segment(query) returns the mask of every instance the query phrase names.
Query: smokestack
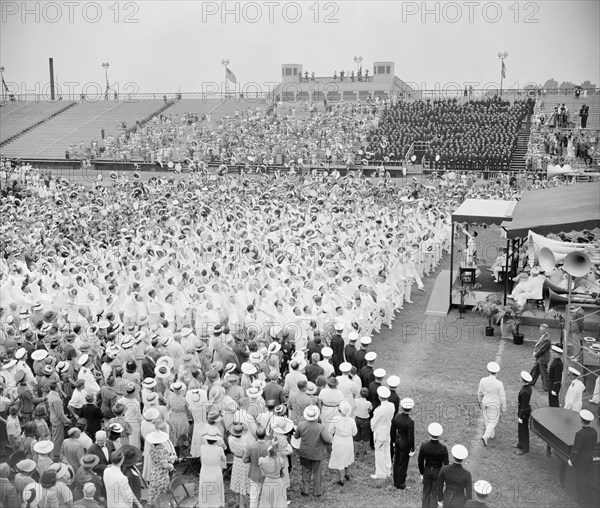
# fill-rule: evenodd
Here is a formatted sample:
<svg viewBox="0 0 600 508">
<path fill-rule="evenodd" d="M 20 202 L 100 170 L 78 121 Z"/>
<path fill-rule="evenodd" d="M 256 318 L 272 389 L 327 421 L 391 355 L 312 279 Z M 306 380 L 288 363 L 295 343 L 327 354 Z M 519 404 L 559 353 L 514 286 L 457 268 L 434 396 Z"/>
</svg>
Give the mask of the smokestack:
<svg viewBox="0 0 600 508">
<path fill-rule="evenodd" d="M 50 88 L 51 100 L 54 101 L 55 99 L 55 90 L 54 75 L 53 58 L 49 58 L 49 62 L 50 80 Z"/>
</svg>

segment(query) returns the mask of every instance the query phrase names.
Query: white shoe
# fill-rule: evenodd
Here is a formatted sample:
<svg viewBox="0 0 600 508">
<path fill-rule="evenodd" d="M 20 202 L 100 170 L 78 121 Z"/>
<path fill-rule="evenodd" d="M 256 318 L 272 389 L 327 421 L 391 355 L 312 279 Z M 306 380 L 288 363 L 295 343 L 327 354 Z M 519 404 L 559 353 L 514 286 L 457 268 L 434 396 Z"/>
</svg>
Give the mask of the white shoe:
<svg viewBox="0 0 600 508">
<path fill-rule="evenodd" d="M 383 477 L 378 476 L 374 474 L 369 476 L 371 477 L 369 478 L 374 479 L 386 479 Z"/>
</svg>

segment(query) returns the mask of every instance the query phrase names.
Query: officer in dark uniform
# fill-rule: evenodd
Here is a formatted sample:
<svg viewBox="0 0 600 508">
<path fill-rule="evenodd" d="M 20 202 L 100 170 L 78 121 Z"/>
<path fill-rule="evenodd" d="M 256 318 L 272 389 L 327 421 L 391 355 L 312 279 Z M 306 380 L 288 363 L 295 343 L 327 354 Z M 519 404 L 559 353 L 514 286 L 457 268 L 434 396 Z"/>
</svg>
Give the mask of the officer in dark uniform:
<svg viewBox="0 0 600 508">
<path fill-rule="evenodd" d="M 576 479 L 577 495 L 581 506 L 597 506 L 597 502 L 593 501 L 594 475 L 593 457 L 597 441 L 597 431 L 589 425 L 594 419 L 593 414 L 588 410 L 583 410 L 579 412 L 581 420 L 582 428 L 576 433 L 570 457 L 568 461 L 568 465 L 574 467 L 576 471 Z"/>
<path fill-rule="evenodd" d="M 370 337 L 363 337 L 360 339 L 361 349 L 356 350 L 354 357 L 355 361 L 355 365 L 359 374 L 364 366 L 366 366 L 367 362 L 365 359 L 365 355 L 368 353 L 367 349 L 371 342 Z M 368 387 L 368 385 L 363 384 L 363 386 Z"/>
<path fill-rule="evenodd" d="M 439 474 L 437 484 L 438 502 L 443 502 L 443 508 L 463 508 L 466 502 L 472 498 L 472 480 L 470 472 L 463 468 L 462 463 L 468 456 L 468 451 L 463 445 L 456 445 L 450 450 L 454 460 L 454 464 L 443 466 Z"/>
<path fill-rule="evenodd" d="M 548 382 L 549 390 L 548 395 L 549 407 L 560 407 L 559 398 L 559 393 L 561 389 L 563 366 L 562 358 L 563 350 L 560 346 L 554 344 L 551 348 L 551 361 L 548 372 L 549 377 Z"/>
<path fill-rule="evenodd" d="M 280 370 L 282 377 L 289 369 L 289 364 L 295 351 L 295 344 L 293 340 L 290 340 L 289 333 L 286 329 L 282 333 L 282 339 L 281 350 L 282 354 Z"/>
<path fill-rule="evenodd" d="M 396 390 L 400 383 L 400 378 L 394 375 L 387 378 L 387 384 L 390 390 L 391 394 L 388 401 L 394 404 L 394 417 L 399 412 L 400 399 L 396 391 Z"/>
<path fill-rule="evenodd" d="M 489 495 L 492 491 L 492 487 L 490 483 L 484 480 L 479 480 L 475 482 L 473 488 L 476 495 L 476 499 L 467 501 L 464 508 L 485 508 L 488 506 L 486 500 Z"/>
<path fill-rule="evenodd" d="M 402 412 L 396 415 L 392 421 L 392 440 L 395 444 L 394 449 L 393 476 L 394 486 L 398 489 L 405 489 L 407 472 L 409 461 L 415 452 L 414 439 L 414 422 L 409 415 L 414 405 L 414 401 L 409 398 L 401 399 L 400 405 Z"/>
<path fill-rule="evenodd" d="M 378 368 L 373 371 L 374 379 L 368 386 L 369 394 L 369 400 L 373 406 L 374 411 L 381 403 L 377 394 L 377 389 L 382 385 L 383 379 L 386 375 L 386 371 L 382 368 Z"/>
<path fill-rule="evenodd" d="M 350 363 L 355 367 L 357 367 L 355 357 L 357 350 L 355 346 L 355 343 L 358 338 L 358 334 L 355 332 L 350 332 L 348 336 L 349 343 L 345 346 L 344 351 L 345 360 Z"/>
<path fill-rule="evenodd" d="M 521 456 L 529 452 L 529 421 L 531 413 L 531 407 L 530 402 L 532 391 L 531 383 L 532 377 L 527 371 L 521 371 L 521 380 L 523 384 L 518 395 L 518 443 L 513 445 L 520 450 L 516 453 Z"/>
<path fill-rule="evenodd" d="M 422 508 L 437 508 L 437 481 L 440 470 L 443 466 L 449 464 L 448 448 L 439 442 L 439 438 L 443 432 L 442 426 L 438 423 L 431 423 L 428 428 L 428 432 L 431 440 L 423 442 L 420 448 L 418 456 L 418 464 L 419 470 L 423 484 L 422 503 Z"/>
<path fill-rule="evenodd" d="M 367 363 L 359 372 L 360 377 L 362 382 L 362 386 L 367 387 L 375 380 L 373 364 L 377 357 L 377 353 L 370 351 L 365 355 L 365 359 Z"/>
<path fill-rule="evenodd" d="M 330 341 L 330 346 L 333 351 L 332 359 L 332 363 L 334 367 L 335 375 L 339 376 L 341 373 L 339 369 L 339 365 L 344 362 L 344 340 L 341 335 L 341 331 L 342 331 L 344 327 L 343 323 L 336 323 L 335 328 L 336 332 L 332 337 Z"/>
</svg>

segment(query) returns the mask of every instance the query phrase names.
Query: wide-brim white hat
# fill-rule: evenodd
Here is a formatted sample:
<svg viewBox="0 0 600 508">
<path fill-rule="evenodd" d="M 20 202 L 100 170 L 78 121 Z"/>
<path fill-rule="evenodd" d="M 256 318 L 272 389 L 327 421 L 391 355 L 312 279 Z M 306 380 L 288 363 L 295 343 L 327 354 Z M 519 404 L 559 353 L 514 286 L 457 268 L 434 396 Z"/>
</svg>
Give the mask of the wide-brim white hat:
<svg viewBox="0 0 600 508">
<path fill-rule="evenodd" d="M 310 421 L 316 421 L 319 417 L 320 416 L 320 412 L 319 408 L 315 405 L 309 405 L 304 409 L 303 416 L 305 420 Z"/>
</svg>

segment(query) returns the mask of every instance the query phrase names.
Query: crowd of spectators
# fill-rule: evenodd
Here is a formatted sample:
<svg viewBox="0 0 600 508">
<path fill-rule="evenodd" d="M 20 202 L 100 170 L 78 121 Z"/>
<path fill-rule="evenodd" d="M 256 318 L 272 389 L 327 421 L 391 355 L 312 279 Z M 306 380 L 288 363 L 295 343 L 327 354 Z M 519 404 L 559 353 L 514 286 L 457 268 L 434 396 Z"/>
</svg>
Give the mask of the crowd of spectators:
<svg viewBox="0 0 600 508">
<path fill-rule="evenodd" d="M 508 170 L 511 157 L 517 142 L 517 135 L 523 119 L 533 110 L 533 100 L 517 100 L 512 104 L 497 97 L 483 100 L 470 100 L 466 102 L 459 102 L 455 99 L 406 102 L 399 102 L 384 112 L 378 127 L 370 136 L 369 150 L 375 153 L 374 158 L 380 160 L 387 156 L 391 159 L 404 157 L 413 143 L 422 143 L 426 146 L 425 157 L 431 167 L 449 169 L 475 169 Z"/>
<path fill-rule="evenodd" d="M 239 164 L 248 166 L 297 163 L 318 165 L 322 161 L 343 164 L 350 158 L 354 161 L 355 156 L 366 143 L 367 133 L 377 126 L 379 112 L 383 109 L 383 103 L 339 103 L 324 110 L 298 111 L 286 110 L 276 106 L 268 110 L 258 107 L 237 111 L 234 115 L 212 120 L 206 117 L 192 118 L 188 115 L 183 116 L 164 114 L 154 117 L 151 121 L 127 134 L 107 138 L 103 157 L 118 160 L 124 152 L 126 159 L 165 163 L 187 161 L 192 164 L 222 161 L 228 164 Z"/>
</svg>

